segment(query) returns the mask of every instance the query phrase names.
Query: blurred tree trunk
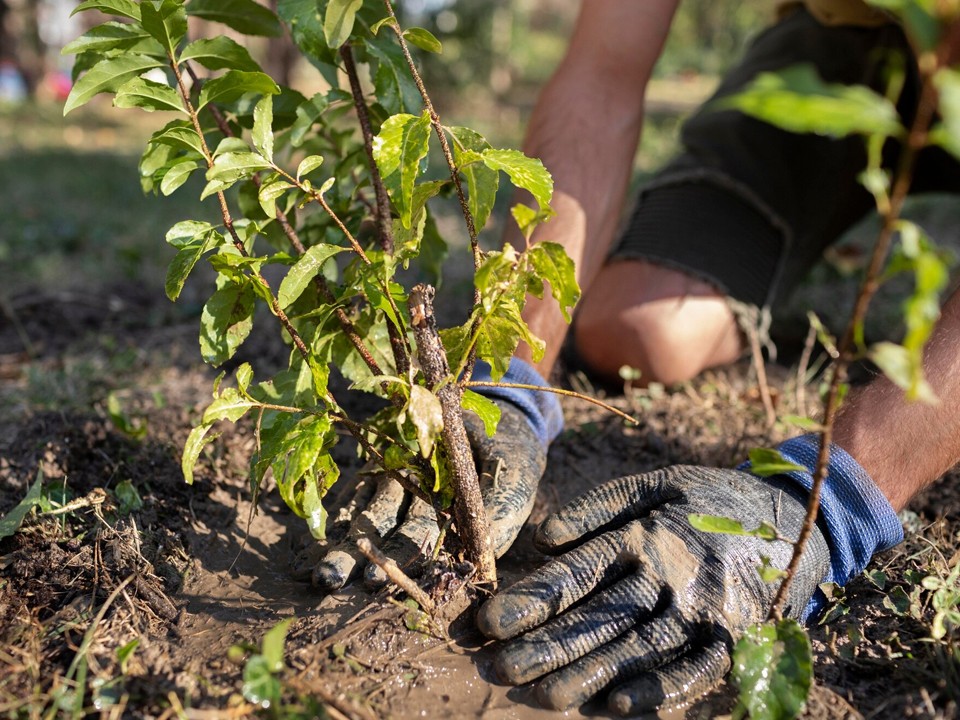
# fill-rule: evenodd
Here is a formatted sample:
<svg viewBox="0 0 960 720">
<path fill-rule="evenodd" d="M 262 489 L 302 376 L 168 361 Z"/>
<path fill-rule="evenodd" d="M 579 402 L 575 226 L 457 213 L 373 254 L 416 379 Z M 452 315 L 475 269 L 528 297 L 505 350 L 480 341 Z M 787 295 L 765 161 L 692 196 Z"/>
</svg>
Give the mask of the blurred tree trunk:
<svg viewBox="0 0 960 720">
<path fill-rule="evenodd" d="M 29 93 L 32 97 L 45 72 L 45 48 L 40 36 L 39 27 L 39 9 L 41 0 L 21 0 L 12 3 L 3 0 L 5 18 L 0 55 L 13 59 L 22 74 Z"/>
</svg>

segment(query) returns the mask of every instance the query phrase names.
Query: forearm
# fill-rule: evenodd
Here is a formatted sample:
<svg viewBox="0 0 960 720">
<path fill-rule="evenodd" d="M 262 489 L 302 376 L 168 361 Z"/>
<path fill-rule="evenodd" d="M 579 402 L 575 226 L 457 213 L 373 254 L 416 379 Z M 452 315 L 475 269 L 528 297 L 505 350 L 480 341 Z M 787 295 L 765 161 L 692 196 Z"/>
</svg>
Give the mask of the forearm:
<svg viewBox="0 0 960 720">
<path fill-rule="evenodd" d="M 834 440 L 857 459 L 877 484 L 895 509 L 899 510 L 918 492 L 960 461 L 960 290 L 949 297 L 925 354 L 925 374 L 940 402 L 934 405 L 906 401 L 903 392 L 885 377 L 879 377 L 868 385 L 851 391 L 837 419 Z"/>
<path fill-rule="evenodd" d="M 660 0 L 642 3 L 623 3 L 618 0 L 593 0 L 584 4 L 564 60 L 540 95 L 530 120 L 524 150 L 529 155 L 541 158 L 554 177 L 555 187 L 553 206 L 558 216 L 539 228 L 533 240 L 561 243 L 576 264 L 578 281 L 586 289 L 606 258 L 621 215 L 643 119 L 643 94 L 666 35 L 678 0 Z M 554 302 L 531 300 L 523 315 L 535 333 L 547 342 L 547 351 L 538 368 L 543 375 L 548 376 L 568 328 Z M 515 233 L 506 239 L 516 244 L 524 242 Z M 519 356 L 529 360 L 529 349 L 523 346 Z"/>
</svg>

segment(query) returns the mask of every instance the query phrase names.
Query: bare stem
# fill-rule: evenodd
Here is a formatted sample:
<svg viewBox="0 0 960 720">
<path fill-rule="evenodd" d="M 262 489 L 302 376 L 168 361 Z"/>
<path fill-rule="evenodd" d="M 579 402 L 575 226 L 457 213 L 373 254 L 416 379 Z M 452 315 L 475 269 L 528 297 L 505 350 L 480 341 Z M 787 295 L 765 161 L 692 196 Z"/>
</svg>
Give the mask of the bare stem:
<svg viewBox="0 0 960 720">
<path fill-rule="evenodd" d="M 416 601 L 425 612 L 433 614 L 436 608 L 434 601 L 391 559 L 381 553 L 368 538 L 362 538 L 357 541 L 357 547 L 366 558 L 381 568 L 390 580 Z"/>
<path fill-rule="evenodd" d="M 513 388 L 551 393 L 567 397 L 573 397 L 598 406 L 622 418 L 635 425 L 639 425 L 639 421 L 630 415 L 600 400 L 578 392 L 558 388 L 518 383 L 483 381 L 468 381 L 460 384 L 464 388 L 481 387 L 492 387 Z"/>
<path fill-rule="evenodd" d="M 780 620 L 790 586 L 797 572 L 802 555 L 817 519 L 821 488 L 827 474 L 833 430 L 840 401 L 840 388 L 846 379 L 849 363 L 856 358 L 856 335 L 872 298 L 879 286 L 879 277 L 911 182 L 917 154 L 926 144 L 928 130 L 936 109 L 937 95 L 932 79 L 937 64 L 933 63 L 925 68 L 921 62 L 922 87 L 916 113 L 902 149 L 890 197 L 889 205 L 881 208 L 883 222 L 849 322 L 838 345 L 839 356 L 833 365 L 825 407 L 820 442 L 820 446 L 805 518 L 783 581 L 779 587 L 768 614 L 768 620 Z"/>
</svg>

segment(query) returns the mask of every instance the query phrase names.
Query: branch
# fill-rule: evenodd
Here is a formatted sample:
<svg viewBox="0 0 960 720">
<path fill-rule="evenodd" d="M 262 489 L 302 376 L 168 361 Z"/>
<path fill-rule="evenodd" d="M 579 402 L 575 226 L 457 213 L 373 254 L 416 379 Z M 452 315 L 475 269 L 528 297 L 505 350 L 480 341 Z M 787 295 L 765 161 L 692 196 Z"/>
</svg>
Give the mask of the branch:
<svg viewBox="0 0 960 720">
<path fill-rule="evenodd" d="M 457 383 L 449 382 L 450 370 L 437 330 L 433 307 L 434 288 L 425 284 L 418 284 L 410 291 L 409 304 L 420 364 L 430 389 L 435 392 L 441 404 L 443 423 L 441 438 L 450 468 L 451 480 L 455 493 L 454 512 L 458 533 L 465 548 L 467 559 L 476 566 L 479 579 L 496 584 L 496 565 L 488 524 L 479 487 L 479 480 L 462 417 L 462 389 Z"/>
<path fill-rule="evenodd" d="M 636 425 L 641 424 L 638 420 L 630 415 L 600 400 L 578 392 L 557 388 L 517 383 L 486 381 L 468 381 L 460 384 L 464 387 L 468 388 L 477 387 L 493 387 L 512 388 L 551 393 L 567 397 L 573 397 L 598 406 Z"/>
<path fill-rule="evenodd" d="M 918 152 L 926 145 L 928 129 L 936 111 L 937 95 L 932 79 L 938 63 L 921 64 L 922 87 L 916 113 L 901 153 L 889 203 L 882 206 L 883 222 L 849 322 L 838 345 L 838 357 L 833 366 L 825 407 L 820 446 L 805 518 L 783 581 L 778 589 L 768 615 L 768 620 L 779 620 L 803 553 L 817 519 L 821 488 L 826 476 L 830 455 L 830 447 L 836 416 L 840 403 L 840 387 L 845 382 L 849 363 L 856 358 L 856 335 L 872 298 L 879 286 L 879 278 L 903 205 L 908 193 Z"/>
<path fill-rule="evenodd" d="M 376 197 L 375 218 L 381 247 L 386 254 L 392 255 L 394 247 L 389 199 L 373 154 L 373 133 L 368 110 L 363 94 L 350 46 L 345 43 L 340 49 L 349 82 L 360 127 L 371 180 Z M 405 376 L 409 370 L 409 361 L 412 351 L 407 340 L 392 323 L 387 322 L 388 335 L 398 374 Z M 387 296 L 396 314 L 397 309 L 387 288 Z"/>
<path fill-rule="evenodd" d="M 389 579 L 417 602 L 424 611 L 432 615 L 437 608 L 431 597 L 426 594 L 394 561 L 381 553 L 368 538 L 361 538 L 356 543 L 358 548 L 365 557 L 382 569 Z"/>
</svg>

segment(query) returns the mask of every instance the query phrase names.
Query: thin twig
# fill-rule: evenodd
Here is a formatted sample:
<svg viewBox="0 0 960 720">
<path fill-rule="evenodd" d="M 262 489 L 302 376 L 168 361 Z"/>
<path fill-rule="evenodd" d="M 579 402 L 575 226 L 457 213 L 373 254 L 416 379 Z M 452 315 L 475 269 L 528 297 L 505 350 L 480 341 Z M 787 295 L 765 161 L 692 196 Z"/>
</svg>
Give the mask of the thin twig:
<svg viewBox="0 0 960 720">
<path fill-rule="evenodd" d="M 357 541 L 357 547 L 366 558 L 381 568 L 390 580 L 416 601 L 425 612 L 433 614 L 436 608 L 435 604 L 431 598 L 391 559 L 382 554 L 372 543 L 368 538 L 362 538 Z"/>
<path fill-rule="evenodd" d="M 639 420 L 624 412 L 600 400 L 578 392 L 564 389 L 517 383 L 486 381 L 467 381 L 461 385 L 466 388 L 477 387 L 493 387 L 512 388 L 551 393 L 563 396 L 576 398 L 596 405 L 636 425 L 640 424 Z"/>
<path fill-rule="evenodd" d="M 833 429 L 840 402 L 839 389 L 846 379 L 848 366 L 855 357 L 857 328 L 861 325 L 868 306 L 879 285 L 880 273 L 910 186 L 917 154 L 926 144 L 927 132 L 936 110 L 937 94 L 932 79 L 939 63 L 921 64 L 922 87 L 916 113 L 901 153 L 888 207 L 883 208 L 883 223 L 871 256 L 850 320 L 838 345 L 839 356 L 833 366 L 826 402 L 818 456 L 804 521 L 783 581 L 778 589 L 768 615 L 769 620 L 780 620 L 790 586 L 798 570 L 801 558 L 816 522 L 822 485 L 827 473 Z"/>
<path fill-rule="evenodd" d="M 797 369 L 796 382 L 796 402 L 798 410 L 798 414 L 803 417 L 807 416 L 805 392 L 807 382 L 807 374 L 809 367 L 810 360 L 817 335 L 815 326 L 811 325 L 809 328 Z"/>
</svg>

